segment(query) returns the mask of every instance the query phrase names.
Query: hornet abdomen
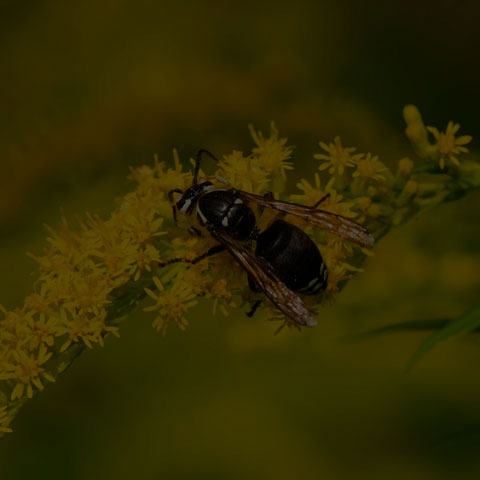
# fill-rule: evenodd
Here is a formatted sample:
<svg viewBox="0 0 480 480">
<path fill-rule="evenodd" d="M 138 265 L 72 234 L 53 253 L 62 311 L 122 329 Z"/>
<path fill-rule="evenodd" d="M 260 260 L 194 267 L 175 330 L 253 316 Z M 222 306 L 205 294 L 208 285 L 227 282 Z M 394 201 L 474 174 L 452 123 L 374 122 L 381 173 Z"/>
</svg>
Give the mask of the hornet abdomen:
<svg viewBox="0 0 480 480">
<path fill-rule="evenodd" d="M 315 294 L 327 287 L 327 270 L 317 246 L 306 233 L 294 225 L 282 220 L 277 220 L 258 236 L 255 254 L 267 260 L 273 267 L 282 282 L 291 290 L 307 294 Z"/>
</svg>

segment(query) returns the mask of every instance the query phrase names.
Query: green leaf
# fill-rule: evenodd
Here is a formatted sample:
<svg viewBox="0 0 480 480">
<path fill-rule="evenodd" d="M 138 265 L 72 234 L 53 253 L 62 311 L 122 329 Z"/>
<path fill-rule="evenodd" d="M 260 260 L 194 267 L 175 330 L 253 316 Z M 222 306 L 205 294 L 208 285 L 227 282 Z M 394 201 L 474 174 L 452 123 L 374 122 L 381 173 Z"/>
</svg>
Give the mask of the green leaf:
<svg viewBox="0 0 480 480">
<path fill-rule="evenodd" d="M 399 323 L 388 325 L 347 337 L 347 340 L 358 341 L 381 335 L 406 332 L 429 331 L 440 330 L 453 321 L 452 319 L 438 319 L 418 320 Z"/>
<path fill-rule="evenodd" d="M 440 330 L 428 338 L 419 348 L 411 358 L 407 366 L 407 370 L 411 369 L 416 362 L 439 343 L 452 338 L 461 334 L 474 331 L 480 327 L 480 305 L 477 305 L 460 316 L 456 319 L 448 323 Z"/>
</svg>

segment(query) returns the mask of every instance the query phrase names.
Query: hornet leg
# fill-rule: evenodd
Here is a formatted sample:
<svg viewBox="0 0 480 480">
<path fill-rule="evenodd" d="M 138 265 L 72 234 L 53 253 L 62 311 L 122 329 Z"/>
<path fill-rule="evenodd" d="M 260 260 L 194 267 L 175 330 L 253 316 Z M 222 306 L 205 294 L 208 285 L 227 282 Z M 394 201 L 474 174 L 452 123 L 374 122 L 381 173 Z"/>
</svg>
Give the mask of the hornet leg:
<svg viewBox="0 0 480 480">
<path fill-rule="evenodd" d="M 186 263 L 195 264 L 206 258 L 212 256 L 225 250 L 225 247 L 222 245 L 216 245 L 211 248 L 205 253 L 196 257 L 195 259 L 177 258 L 171 259 L 164 262 L 160 262 L 156 265 L 159 267 L 163 267 L 167 266 L 171 264 L 183 262 Z"/>
<path fill-rule="evenodd" d="M 317 208 L 318 206 L 330 197 L 330 193 L 329 193 L 325 195 L 312 206 L 313 208 Z"/>
<path fill-rule="evenodd" d="M 262 300 L 259 300 L 255 302 L 255 303 L 252 307 L 250 311 L 246 314 L 249 318 L 253 317 L 253 316 L 258 308 L 262 302 Z"/>
<path fill-rule="evenodd" d="M 174 193 L 178 193 L 183 194 L 183 191 L 178 188 L 174 188 L 176 189 L 173 189 L 168 192 L 168 196 L 170 203 L 172 206 L 173 217 L 176 225 L 177 221 L 176 212 L 177 211 L 176 208 L 175 204 L 173 200 L 173 195 Z"/>
</svg>

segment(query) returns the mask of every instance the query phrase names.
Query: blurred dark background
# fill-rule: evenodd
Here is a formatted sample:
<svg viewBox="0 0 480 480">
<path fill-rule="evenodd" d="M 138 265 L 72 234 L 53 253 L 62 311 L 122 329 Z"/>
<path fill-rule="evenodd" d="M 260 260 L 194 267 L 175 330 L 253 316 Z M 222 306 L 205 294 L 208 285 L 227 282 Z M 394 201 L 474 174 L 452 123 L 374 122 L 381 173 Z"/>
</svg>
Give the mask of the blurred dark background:
<svg viewBox="0 0 480 480">
<path fill-rule="evenodd" d="M 271 119 L 294 146 L 295 173 L 290 176 L 292 191 L 299 176 L 313 177 L 319 140 L 330 141 L 339 134 L 346 145 L 377 154 L 389 166 L 411 152 L 403 133 L 402 106 L 412 102 L 420 108 L 426 123 L 444 129 L 449 119 L 462 124 L 460 134 L 474 135 L 471 151 L 478 151 L 480 98 L 478 7 L 475 1 L 411 1 L 375 2 L 333 1 L 261 2 L 127 1 L 81 2 L 0 0 L 0 266 L 0 302 L 8 308 L 19 306 L 32 288 L 34 264 L 24 252 L 41 253 L 46 243 L 43 223 L 56 226 L 63 212 L 71 220 L 87 211 L 107 217 L 114 207 L 114 199 L 133 188 L 126 180 L 130 167 L 152 162 L 154 153 L 168 161 L 175 146 L 184 161 L 202 147 L 220 154 L 252 148 L 247 123 L 268 133 Z M 426 334 L 401 334 L 351 344 L 341 341 L 342 336 L 394 322 L 431 318 L 455 317 L 477 301 L 480 284 L 480 193 L 422 215 L 382 240 L 373 256 L 332 307 L 324 308 L 318 327 L 299 333 L 286 330 L 274 337 L 276 326 L 239 315 L 211 317 L 211 304 L 201 304 L 191 312 L 186 333 L 171 329 L 165 338 L 151 330 L 151 315 L 138 311 L 121 328 L 121 338 L 82 355 L 68 372 L 24 408 L 13 425 L 15 432 L 0 441 L 0 475 L 1 479 L 58 478 L 227 479 L 294 478 L 419 479 L 478 478 L 480 471 L 480 386 L 478 380 L 480 341 L 473 335 L 439 346 L 406 375 L 404 366 Z"/>
</svg>

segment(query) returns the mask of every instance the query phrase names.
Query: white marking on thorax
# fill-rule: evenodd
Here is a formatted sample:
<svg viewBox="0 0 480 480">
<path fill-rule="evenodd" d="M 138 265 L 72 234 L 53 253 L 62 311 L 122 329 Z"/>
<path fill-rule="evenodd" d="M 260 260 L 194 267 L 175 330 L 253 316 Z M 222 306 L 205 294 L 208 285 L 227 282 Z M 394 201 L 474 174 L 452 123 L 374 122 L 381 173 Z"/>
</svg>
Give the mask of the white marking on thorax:
<svg viewBox="0 0 480 480">
<path fill-rule="evenodd" d="M 187 211 L 191 204 L 191 199 L 187 199 L 184 203 L 180 210 L 179 211 L 179 212 L 184 213 Z"/>
<path fill-rule="evenodd" d="M 197 203 L 196 212 L 197 216 L 199 219 L 203 224 L 207 224 L 207 220 Z"/>
<path fill-rule="evenodd" d="M 224 216 L 222 220 L 222 224 L 224 227 L 228 227 L 228 217 L 226 216 Z"/>
<path fill-rule="evenodd" d="M 243 204 L 243 200 L 241 198 L 237 198 L 234 202 L 234 204 Z"/>
</svg>

